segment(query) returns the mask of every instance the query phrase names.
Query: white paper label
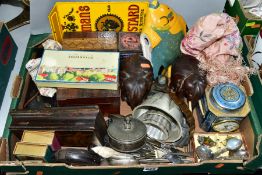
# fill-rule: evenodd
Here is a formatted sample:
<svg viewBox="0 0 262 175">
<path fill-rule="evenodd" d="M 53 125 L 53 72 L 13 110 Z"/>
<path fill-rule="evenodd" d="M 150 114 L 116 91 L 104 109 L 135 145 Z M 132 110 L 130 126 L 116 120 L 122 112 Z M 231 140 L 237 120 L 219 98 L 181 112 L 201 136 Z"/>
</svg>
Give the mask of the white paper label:
<svg viewBox="0 0 262 175">
<path fill-rule="evenodd" d="M 235 0 L 228 0 L 230 4 L 231 8 L 234 4 L 235 2 Z"/>
<path fill-rule="evenodd" d="M 158 167 L 144 167 L 143 171 L 145 172 L 152 171 L 157 171 L 158 169 Z"/>
</svg>

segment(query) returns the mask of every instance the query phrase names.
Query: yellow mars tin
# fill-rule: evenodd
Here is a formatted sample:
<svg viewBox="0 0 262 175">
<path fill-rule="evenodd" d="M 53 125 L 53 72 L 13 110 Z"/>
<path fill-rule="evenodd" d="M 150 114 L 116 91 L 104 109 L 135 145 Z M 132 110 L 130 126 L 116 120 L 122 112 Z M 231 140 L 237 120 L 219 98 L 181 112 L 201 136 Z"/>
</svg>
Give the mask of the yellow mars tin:
<svg viewBox="0 0 262 175">
<path fill-rule="evenodd" d="M 149 1 L 142 1 L 138 2 L 132 1 L 127 1 L 125 2 L 56 2 L 48 17 L 50 22 L 51 29 L 55 40 L 61 42 L 63 37 L 63 32 L 71 32 L 80 31 L 85 32 L 96 31 L 113 31 L 120 32 L 118 31 L 131 32 L 141 32 L 144 25 L 145 17 L 146 13 L 148 9 Z"/>
</svg>

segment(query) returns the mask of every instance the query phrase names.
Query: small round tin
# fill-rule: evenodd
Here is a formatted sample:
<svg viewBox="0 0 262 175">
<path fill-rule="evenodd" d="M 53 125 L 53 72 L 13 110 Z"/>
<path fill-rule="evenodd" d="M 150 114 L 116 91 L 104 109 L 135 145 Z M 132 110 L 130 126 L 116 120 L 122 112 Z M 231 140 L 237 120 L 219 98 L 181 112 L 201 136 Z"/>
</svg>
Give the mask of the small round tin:
<svg viewBox="0 0 262 175">
<path fill-rule="evenodd" d="M 125 117 L 118 115 L 110 115 L 110 120 L 109 125 L 107 131 L 107 133 L 109 137 L 109 143 L 113 149 L 114 149 L 120 152 L 133 152 L 138 150 L 144 146 L 146 140 L 147 130 L 146 125 L 141 121 L 135 118 Z"/>
<path fill-rule="evenodd" d="M 225 110 L 230 110 L 230 111 L 239 109 L 244 106 L 246 99 L 245 94 L 239 87 L 232 83 L 226 83 L 224 84 L 220 84 L 213 87 L 211 94 L 211 98 L 214 103 L 214 106 L 221 108 Z"/>
</svg>

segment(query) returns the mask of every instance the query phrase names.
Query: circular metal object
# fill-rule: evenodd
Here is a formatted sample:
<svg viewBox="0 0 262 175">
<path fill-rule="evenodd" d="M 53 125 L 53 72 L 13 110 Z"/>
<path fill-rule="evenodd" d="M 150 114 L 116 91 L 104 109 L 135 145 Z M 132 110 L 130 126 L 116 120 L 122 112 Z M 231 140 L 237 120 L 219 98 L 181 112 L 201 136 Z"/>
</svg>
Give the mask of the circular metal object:
<svg viewBox="0 0 262 175">
<path fill-rule="evenodd" d="M 236 110 L 244 106 L 246 100 L 245 93 L 237 86 L 232 83 L 227 83 L 223 84 L 220 84 L 212 88 L 211 94 L 211 98 L 216 105 L 214 106 L 218 106 L 220 108 L 227 110 Z"/>
<path fill-rule="evenodd" d="M 146 137 L 146 127 L 144 123 L 137 119 L 128 117 L 113 117 L 110 122 L 107 131 L 109 138 L 109 142 L 112 148 L 120 152 L 131 152 L 139 150 L 145 143 Z"/>
<path fill-rule="evenodd" d="M 121 155 L 113 156 L 112 156 L 107 159 L 110 165 L 137 165 L 139 163 L 138 160 L 136 160 L 134 156 L 126 154 Z"/>
<path fill-rule="evenodd" d="M 240 149 L 236 151 L 229 151 L 229 156 L 236 158 L 243 159 L 247 159 L 248 157 L 248 152 L 247 151 L 243 149 Z"/>
<path fill-rule="evenodd" d="M 239 149 L 241 148 L 239 147 L 241 147 L 243 143 L 242 140 L 241 140 L 237 138 L 233 137 L 234 138 L 231 138 L 227 140 L 226 148 L 230 151 L 235 151 Z"/>
<path fill-rule="evenodd" d="M 150 137 L 155 139 L 159 141 L 170 143 L 176 143 L 177 141 L 188 137 L 189 128 L 186 124 L 185 120 L 181 111 L 177 105 L 172 101 L 167 93 L 158 92 L 158 93 L 148 97 L 142 104 L 136 107 L 133 111 L 133 116 L 141 121 L 146 124 L 147 128 L 147 135 Z"/>
<path fill-rule="evenodd" d="M 173 121 L 168 118 L 166 114 L 160 111 L 152 110 L 150 110 L 145 113 L 139 118 L 144 124 L 146 124 L 147 129 L 147 133 L 148 137 L 161 141 L 167 140 L 169 136 L 169 133 L 172 128 L 172 127 L 176 127 L 173 123 Z"/>
<path fill-rule="evenodd" d="M 204 145 L 201 145 L 196 148 L 196 153 L 199 159 L 204 160 L 209 160 L 213 159 L 213 155 L 214 156 L 211 150 L 211 149 Z"/>
</svg>

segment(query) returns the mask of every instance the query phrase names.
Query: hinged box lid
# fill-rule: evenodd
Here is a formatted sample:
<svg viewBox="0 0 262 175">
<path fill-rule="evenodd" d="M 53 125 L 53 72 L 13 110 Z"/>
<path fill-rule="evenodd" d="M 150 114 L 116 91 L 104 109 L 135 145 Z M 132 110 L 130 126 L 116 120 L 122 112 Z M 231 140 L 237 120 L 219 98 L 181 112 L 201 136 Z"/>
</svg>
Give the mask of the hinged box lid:
<svg viewBox="0 0 262 175">
<path fill-rule="evenodd" d="M 9 79 L 11 73 L 15 64 L 15 59 L 17 51 L 18 48 L 4 23 L 0 21 L 0 76 L 0 108 L 1 108 L 2 103 L 5 93 L 5 92 Z"/>
</svg>

